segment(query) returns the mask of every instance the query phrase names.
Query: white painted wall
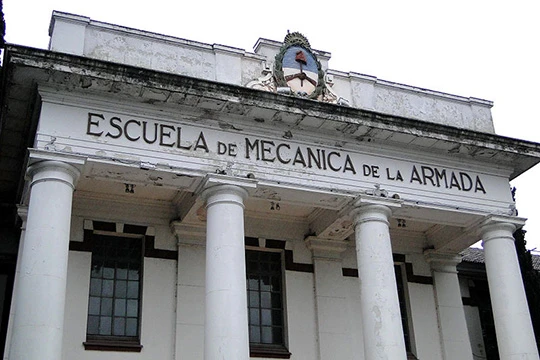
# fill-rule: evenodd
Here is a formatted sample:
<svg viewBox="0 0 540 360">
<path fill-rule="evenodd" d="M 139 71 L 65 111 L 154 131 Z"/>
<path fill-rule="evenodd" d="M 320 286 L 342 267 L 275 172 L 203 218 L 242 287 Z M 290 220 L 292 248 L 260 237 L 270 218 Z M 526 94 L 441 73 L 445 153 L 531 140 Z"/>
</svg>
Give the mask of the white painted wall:
<svg viewBox="0 0 540 360">
<path fill-rule="evenodd" d="M 412 325 L 414 333 L 416 353 L 419 359 L 424 360 L 437 360 L 442 359 L 441 342 L 439 334 L 434 294 L 433 286 L 413 283 L 408 283 L 409 302 L 411 311 L 412 321 Z"/>
<path fill-rule="evenodd" d="M 204 346 L 204 296 L 205 248 L 200 239 L 185 237 L 180 240 L 178 269 L 176 261 L 146 258 L 144 265 L 142 328 L 141 342 L 144 347 L 141 353 L 125 353 L 85 351 L 82 344 L 85 338 L 91 253 L 70 251 L 63 360 L 78 359 L 84 360 L 101 359 L 112 360 L 119 359 L 183 359 L 190 360 L 202 358 Z M 317 317 L 314 287 L 315 277 L 313 273 L 285 271 L 287 339 L 292 360 L 317 359 L 363 359 L 363 346 L 360 307 L 360 294 L 358 278 L 344 277 L 337 284 L 334 277 L 319 276 L 320 284 L 331 292 L 320 293 L 328 298 L 332 298 L 332 293 L 338 294 L 339 306 L 325 306 L 319 309 L 324 315 Z M 407 283 L 414 341 L 413 348 L 419 359 L 433 360 L 442 359 L 433 291 L 433 286 L 413 283 Z M 95 219 L 105 221 L 141 224 L 145 216 L 145 209 L 131 204 L 110 203 L 106 210 L 100 202 L 75 198 L 71 240 L 82 241 L 84 219 Z M 154 210 L 150 225 L 156 230 L 156 243 L 161 248 L 173 250 L 176 242 L 165 220 L 168 212 L 166 207 L 159 211 Z M 311 256 L 302 239 L 287 241 L 287 248 L 294 250 L 296 262 L 311 263 Z M 342 267 L 355 267 L 354 259 L 347 255 L 355 250 L 350 247 L 343 256 Z M 407 260 L 419 263 L 414 266 L 421 272 L 424 264 L 421 256 L 411 255 Z M 329 331 L 326 335 L 326 341 L 321 343 L 318 337 L 318 325 Z M 340 346 L 335 346 L 337 340 Z"/>
</svg>

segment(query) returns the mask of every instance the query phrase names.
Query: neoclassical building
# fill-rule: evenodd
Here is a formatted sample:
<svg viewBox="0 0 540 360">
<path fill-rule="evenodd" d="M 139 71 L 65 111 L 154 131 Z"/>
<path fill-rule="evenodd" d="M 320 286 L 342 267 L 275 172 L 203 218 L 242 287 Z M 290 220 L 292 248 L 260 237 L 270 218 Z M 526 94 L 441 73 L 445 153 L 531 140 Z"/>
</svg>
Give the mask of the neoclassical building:
<svg viewBox="0 0 540 360">
<path fill-rule="evenodd" d="M 508 182 L 540 162 L 540 144 L 495 135 L 490 110 L 492 102 L 398 84 L 357 73 L 329 69 L 330 53 L 313 49 L 307 38 L 299 33 L 288 33 L 283 42 L 259 38 L 253 53 L 221 45 L 211 45 L 100 22 L 83 16 L 53 12 L 48 51 L 7 44 L 3 61 L 0 148 L 1 190 L 5 219 L 21 219 L 3 224 L 2 260 L 12 272 L 4 282 L 4 360 L 176 359 L 239 360 L 254 358 L 397 360 L 474 360 L 484 353 L 478 312 L 472 307 L 465 308 L 457 270 L 462 251 L 482 239 L 500 359 L 539 359 L 511 234 L 526 221 L 517 217 Z"/>
</svg>

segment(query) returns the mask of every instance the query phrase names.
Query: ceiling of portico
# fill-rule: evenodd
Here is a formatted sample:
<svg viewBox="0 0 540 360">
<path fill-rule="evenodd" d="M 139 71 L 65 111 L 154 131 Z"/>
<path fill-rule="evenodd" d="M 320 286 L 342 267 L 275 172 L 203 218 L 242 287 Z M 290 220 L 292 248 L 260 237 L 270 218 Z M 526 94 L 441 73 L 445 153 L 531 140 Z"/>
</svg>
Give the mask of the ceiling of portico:
<svg viewBox="0 0 540 360">
<path fill-rule="evenodd" d="M 203 180 L 202 178 L 177 179 L 176 187 L 167 182 L 167 173 L 133 171 L 128 166 L 124 173 L 117 168 L 98 164 L 90 164 L 83 173 L 77 185 L 74 199 L 88 199 L 101 202 L 107 201 L 121 203 L 128 207 L 143 207 L 147 205 L 175 208 L 175 215 L 170 220 L 179 220 L 183 223 L 204 229 L 206 218 L 206 213 L 202 199 L 193 192 Z M 263 224 L 267 228 L 286 226 L 298 227 L 301 236 L 314 235 L 338 241 L 349 238 L 354 244 L 354 229 L 353 220 L 350 214 L 352 197 L 340 197 L 333 194 L 319 193 L 294 189 L 279 189 L 262 185 L 245 200 L 245 215 L 252 224 Z M 395 210 L 390 221 L 391 234 L 394 250 L 405 253 L 410 251 L 419 252 L 427 248 L 434 248 L 443 251 L 459 251 L 479 240 L 471 229 L 482 217 L 457 212 L 450 214 L 448 210 L 424 209 L 412 206 L 404 206 Z M 153 178 L 154 182 L 147 180 Z"/>
</svg>

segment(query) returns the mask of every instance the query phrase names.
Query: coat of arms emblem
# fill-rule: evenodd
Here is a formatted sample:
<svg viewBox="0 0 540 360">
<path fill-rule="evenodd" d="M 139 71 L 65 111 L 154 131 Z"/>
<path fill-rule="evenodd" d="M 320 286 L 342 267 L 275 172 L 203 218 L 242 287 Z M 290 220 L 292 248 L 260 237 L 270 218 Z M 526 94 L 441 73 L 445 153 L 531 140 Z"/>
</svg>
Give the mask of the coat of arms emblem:
<svg viewBox="0 0 540 360">
<path fill-rule="evenodd" d="M 347 101 L 336 94 L 331 88 L 333 84 L 328 76 L 326 76 L 316 55 L 316 52 L 312 50 L 309 42 L 305 36 L 298 32 L 294 32 L 287 34 L 281 47 L 274 60 L 274 65 L 272 69 L 268 68 L 262 71 L 264 76 L 256 80 L 249 82 L 246 86 L 252 88 L 305 98 L 343 105 L 348 105 Z"/>
<path fill-rule="evenodd" d="M 278 87 L 281 86 L 286 86 L 290 88 L 292 92 L 298 96 L 316 99 L 321 95 L 324 83 L 324 73 L 321 68 L 321 64 L 313 53 L 307 39 L 301 33 L 296 32 L 287 34 L 282 47 L 275 59 L 274 68 L 274 73 Z"/>
</svg>

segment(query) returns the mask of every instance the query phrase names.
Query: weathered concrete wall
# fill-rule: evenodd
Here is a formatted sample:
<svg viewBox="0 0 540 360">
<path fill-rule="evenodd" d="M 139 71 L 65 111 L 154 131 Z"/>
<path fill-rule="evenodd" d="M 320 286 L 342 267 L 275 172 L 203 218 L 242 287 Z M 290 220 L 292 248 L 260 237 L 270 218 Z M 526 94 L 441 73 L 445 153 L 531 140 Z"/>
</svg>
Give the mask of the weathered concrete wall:
<svg viewBox="0 0 540 360">
<path fill-rule="evenodd" d="M 78 55 L 108 61 L 209 80 L 239 85 L 244 85 L 260 77 L 264 66 L 271 67 L 282 43 L 261 38 L 257 43 L 254 54 L 241 49 L 216 44 L 212 45 L 99 22 L 86 17 L 55 12 L 50 27 L 50 50 Z M 331 53 L 315 50 L 324 70 L 330 75 L 335 92 L 348 101 L 351 106 L 383 113 L 484 132 L 494 133 L 491 111 L 492 103 L 486 100 L 457 96 L 395 83 L 356 73 L 328 70 Z"/>
</svg>

